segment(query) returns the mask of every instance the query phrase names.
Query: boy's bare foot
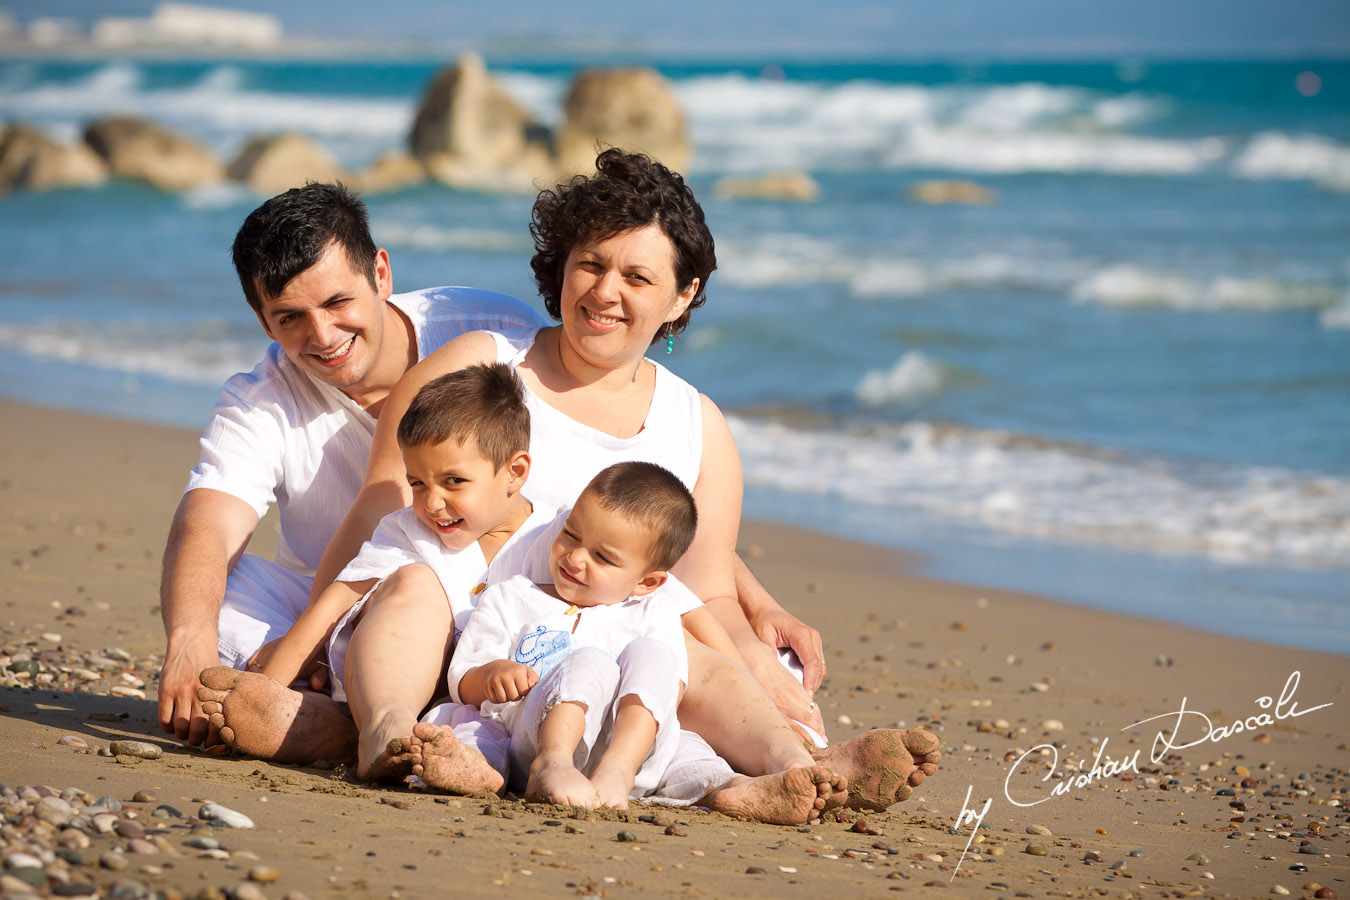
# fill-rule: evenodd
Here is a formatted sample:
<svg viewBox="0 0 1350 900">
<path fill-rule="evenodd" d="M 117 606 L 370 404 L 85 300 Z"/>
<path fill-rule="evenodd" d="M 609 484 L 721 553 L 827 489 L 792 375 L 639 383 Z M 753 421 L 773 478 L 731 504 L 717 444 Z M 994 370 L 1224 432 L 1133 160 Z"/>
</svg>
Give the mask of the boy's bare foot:
<svg viewBox="0 0 1350 900">
<path fill-rule="evenodd" d="M 703 798 L 698 803 L 728 816 L 779 825 L 803 824 L 825 810 L 842 805 L 847 796 L 847 779 L 822 766 L 793 768 L 777 774 L 757 777 L 737 776 Z"/>
<path fill-rule="evenodd" d="M 576 806 L 593 809 L 600 805 L 595 786 L 572 763 L 571 758 L 537 756 L 531 765 L 525 795 L 526 800 Z"/>
<path fill-rule="evenodd" d="M 500 793 L 505 786 L 503 776 L 491 766 L 480 752 L 463 744 L 448 726 L 438 726 L 428 723 L 414 725 L 411 745 L 412 773 L 423 779 L 429 787 L 444 792 L 461 795 L 484 793 Z"/>
<path fill-rule="evenodd" d="M 228 667 L 219 666 L 202 670 L 198 697 L 203 703 L 203 710 L 228 746 L 243 753 L 286 764 L 307 764 L 322 759 L 338 761 L 350 758 L 355 751 L 357 734 L 354 723 L 327 694 L 295 691 L 260 673 L 241 672 Z"/>
<path fill-rule="evenodd" d="M 589 779 L 594 788 L 599 806 L 626 810 L 629 804 L 629 798 L 633 783 L 633 777 L 625 777 L 624 773 L 607 769 L 602 758 Z"/>
<path fill-rule="evenodd" d="M 413 773 L 413 743 L 412 728 L 404 716 L 387 715 L 374 718 L 370 727 L 359 736 L 357 776 L 360 780 L 371 782 L 400 780 Z"/>
<path fill-rule="evenodd" d="M 847 741 L 813 752 L 814 759 L 848 778 L 848 800 L 845 805 L 852 809 L 883 810 L 910 797 L 913 789 L 936 771 L 940 760 L 939 739 L 927 730 L 916 728 L 908 730 L 876 729 Z"/>
</svg>

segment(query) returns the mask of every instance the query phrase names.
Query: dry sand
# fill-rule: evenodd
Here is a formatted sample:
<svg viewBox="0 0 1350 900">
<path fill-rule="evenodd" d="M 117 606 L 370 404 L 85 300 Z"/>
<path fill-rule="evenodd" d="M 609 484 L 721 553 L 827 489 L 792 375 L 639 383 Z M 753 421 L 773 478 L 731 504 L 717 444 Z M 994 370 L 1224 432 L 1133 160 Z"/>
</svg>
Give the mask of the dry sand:
<svg viewBox="0 0 1350 900">
<path fill-rule="evenodd" d="M 0 402 L 7 434 L 0 442 L 0 565 L 0 690 L 0 785 L 79 789 L 120 799 L 150 833 L 152 854 L 114 854 L 119 871 L 98 867 L 99 857 L 128 838 L 97 834 L 77 866 L 58 860 L 47 869 L 75 883 L 95 882 L 103 896 L 257 896 L 366 897 L 525 896 L 881 897 L 934 889 L 947 896 L 1090 897 L 1268 896 L 1278 884 L 1294 896 L 1313 896 L 1317 885 L 1350 898 L 1350 830 L 1346 810 L 1350 692 L 1346 657 L 1265 645 L 1004 592 L 913 577 L 905 554 L 768 525 L 747 524 L 741 549 L 771 592 L 825 635 L 830 672 L 819 698 L 836 741 L 871 727 L 927 725 L 945 741 L 943 767 L 910 801 L 862 819 L 785 828 L 742 823 L 699 811 L 597 814 L 360 786 L 346 771 L 292 768 L 193 752 L 158 732 L 152 687 L 162 647 L 157 591 L 163 537 L 196 448 L 193 434 Z M 1211 739 L 1150 760 L 1157 733 L 1173 734 L 1182 700 L 1212 721 Z M 208 799 L 245 813 L 257 826 L 248 830 L 194 828 L 191 819 L 153 814 L 162 803 L 191 818 Z M 7 859 L 41 826 L 21 816 L 30 805 L 10 800 L 1 845 Z M 163 758 L 138 762 L 96 754 L 108 741 L 131 737 L 161 743 Z M 1258 697 L 1276 700 L 1297 670 L 1296 708 L 1271 702 L 1270 721 L 1227 735 L 1220 728 L 1262 713 Z M 973 824 L 952 831 L 968 793 L 984 824 L 962 860 Z M 1137 771 L 1092 775 L 1094 754 L 1104 745 L 1102 763 L 1138 755 Z M 183 841 L 208 834 L 225 849 L 206 859 Z M 1176 746 L 1205 737 L 1200 717 L 1189 714 Z M 1056 795 L 1057 775 L 1084 778 Z M 13 871 L 3 881 L 6 897 L 19 894 Z M 89 748 L 58 744 L 64 735 L 81 736 Z M 153 791 L 156 800 L 130 803 L 136 791 Z M 239 891 L 251 873 L 265 880 Z"/>
</svg>

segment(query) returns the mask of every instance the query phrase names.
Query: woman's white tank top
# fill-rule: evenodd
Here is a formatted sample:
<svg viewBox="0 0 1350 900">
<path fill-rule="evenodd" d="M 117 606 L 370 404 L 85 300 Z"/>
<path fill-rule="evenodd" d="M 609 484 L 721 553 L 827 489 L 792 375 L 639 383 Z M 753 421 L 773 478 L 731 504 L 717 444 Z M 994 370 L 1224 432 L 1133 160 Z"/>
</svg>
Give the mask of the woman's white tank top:
<svg viewBox="0 0 1350 900">
<path fill-rule="evenodd" d="M 702 409 L 699 394 L 692 386 L 654 361 L 656 373 L 654 393 L 643 428 L 631 438 L 619 438 L 580 423 L 551 406 L 525 385 L 526 404 L 531 414 L 531 470 L 522 493 L 533 502 L 561 509 L 570 508 L 590 480 L 603 469 L 617 462 L 636 461 L 656 463 L 672 471 L 692 491 L 698 478 L 702 449 Z M 498 361 L 517 368 L 533 344 L 540 329 L 523 329 L 492 334 L 497 344 Z"/>
</svg>

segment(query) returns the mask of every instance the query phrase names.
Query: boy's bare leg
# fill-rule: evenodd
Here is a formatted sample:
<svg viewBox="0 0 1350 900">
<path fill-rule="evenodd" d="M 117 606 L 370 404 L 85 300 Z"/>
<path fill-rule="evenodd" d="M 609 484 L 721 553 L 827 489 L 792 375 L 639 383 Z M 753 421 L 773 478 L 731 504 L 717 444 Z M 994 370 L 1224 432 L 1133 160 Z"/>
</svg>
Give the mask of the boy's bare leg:
<svg viewBox="0 0 1350 900">
<path fill-rule="evenodd" d="M 458 740 L 449 726 L 420 722 L 414 726 L 411 745 L 412 773 L 420 777 L 430 788 L 454 794 L 500 793 L 505 785 L 502 775 L 491 766 L 480 752 Z"/>
<path fill-rule="evenodd" d="M 241 672 L 228 667 L 218 666 L 202 670 L 198 696 L 211 723 L 219 730 L 221 738 L 231 748 L 260 758 L 288 764 L 307 764 L 323 759 L 334 762 L 348 759 L 355 753 L 357 733 L 355 724 L 329 695 L 308 691 L 295 691 L 260 673 Z"/>
<path fill-rule="evenodd" d="M 345 678 L 348 704 L 359 733 L 357 777 L 368 781 L 395 779 L 411 774 L 414 763 L 412 751 L 414 729 L 420 713 L 434 695 L 444 677 L 445 661 L 453 644 L 453 617 L 440 582 L 431 569 L 420 564 L 401 568 L 372 593 L 348 645 Z"/>
<path fill-rule="evenodd" d="M 826 810 L 843 805 L 847 797 L 847 783 L 845 778 L 822 766 L 793 768 L 778 774 L 753 777 L 737 776 L 706 795 L 697 803 L 729 816 L 777 825 L 803 824 Z"/>
<path fill-rule="evenodd" d="M 652 748 L 657 732 L 657 723 L 653 715 L 634 693 L 620 698 L 608 746 L 589 779 L 596 791 L 600 805 L 619 809 L 627 808 L 636 774 Z"/>
<path fill-rule="evenodd" d="M 527 800 L 593 808 L 600 804 L 594 784 L 574 766 L 574 757 L 577 746 L 584 734 L 586 707 L 578 702 L 560 702 L 547 712 L 538 729 L 536 756 L 531 763 L 525 795 Z"/>
<path fill-rule="evenodd" d="M 750 674 L 742 667 L 697 642 L 688 641 L 690 684 L 678 710 L 682 726 L 701 735 L 736 771 L 752 775 L 776 774 L 792 769 L 822 765 L 848 780 L 850 808 L 881 809 L 908 798 L 913 788 L 936 770 L 940 756 L 937 737 L 918 728 L 907 731 L 877 730 L 812 754 Z"/>
</svg>

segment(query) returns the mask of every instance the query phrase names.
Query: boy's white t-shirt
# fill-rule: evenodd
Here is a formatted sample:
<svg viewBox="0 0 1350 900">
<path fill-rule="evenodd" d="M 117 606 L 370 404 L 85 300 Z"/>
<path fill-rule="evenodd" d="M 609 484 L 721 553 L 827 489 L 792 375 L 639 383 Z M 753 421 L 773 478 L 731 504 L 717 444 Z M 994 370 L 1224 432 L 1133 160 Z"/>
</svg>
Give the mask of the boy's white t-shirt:
<svg viewBox="0 0 1350 900">
<path fill-rule="evenodd" d="M 271 503 L 279 503 L 281 534 L 275 561 L 289 571 L 311 578 L 329 542 L 361 487 L 375 427 L 375 419 L 338 389 L 312 377 L 289 361 L 274 342 L 254 370 L 231 377 L 225 384 L 201 439 L 201 459 L 190 473 L 185 492 L 204 487 L 239 497 L 262 518 Z M 463 287 L 440 287 L 391 296 L 389 302 L 406 315 L 414 328 L 419 359 L 467 331 L 511 329 L 543 323 L 542 315 L 521 301 L 503 294 Z"/>
</svg>

